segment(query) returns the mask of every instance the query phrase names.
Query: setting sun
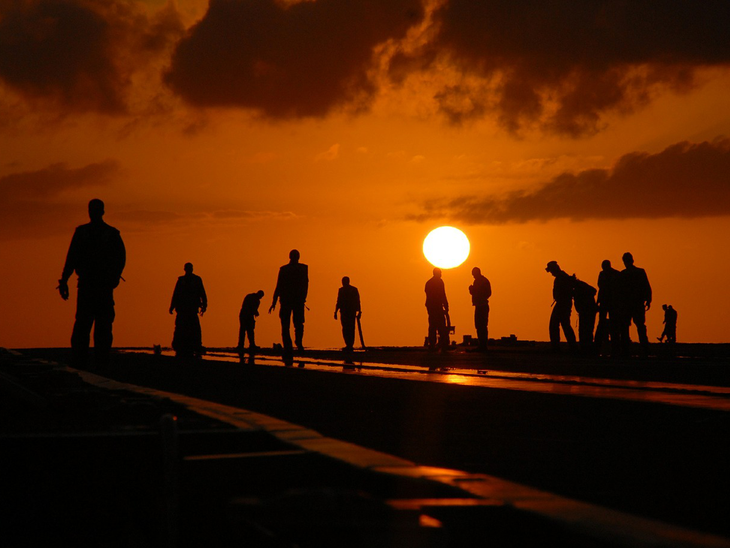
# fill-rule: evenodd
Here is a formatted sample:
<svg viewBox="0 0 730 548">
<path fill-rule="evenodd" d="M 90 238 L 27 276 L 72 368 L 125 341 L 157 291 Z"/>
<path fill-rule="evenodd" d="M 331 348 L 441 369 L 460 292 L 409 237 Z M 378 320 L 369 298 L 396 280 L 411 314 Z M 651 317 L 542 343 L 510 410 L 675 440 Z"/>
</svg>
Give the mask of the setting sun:
<svg viewBox="0 0 730 548">
<path fill-rule="evenodd" d="M 425 239 L 423 243 L 423 252 L 428 261 L 435 266 L 447 269 L 454 268 L 460 265 L 466 260 L 469 255 L 470 249 L 470 244 L 468 239 L 462 231 L 456 228 L 448 226 L 442 226 L 430 232 Z"/>
</svg>

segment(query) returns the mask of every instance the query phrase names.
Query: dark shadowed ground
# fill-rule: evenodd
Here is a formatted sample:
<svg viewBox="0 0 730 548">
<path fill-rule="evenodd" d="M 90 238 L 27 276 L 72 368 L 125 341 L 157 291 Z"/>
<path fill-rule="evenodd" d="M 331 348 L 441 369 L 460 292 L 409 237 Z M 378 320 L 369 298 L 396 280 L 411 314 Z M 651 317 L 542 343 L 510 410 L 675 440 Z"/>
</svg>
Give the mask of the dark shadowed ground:
<svg viewBox="0 0 730 548">
<path fill-rule="evenodd" d="M 418 463 L 494 475 L 578 499 L 698 530 L 730 536 L 730 469 L 727 465 L 730 415 L 727 411 L 639 401 L 630 401 L 581 396 L 581 381 L 572 381 L 576 392 L 568 395 L 407 380 L 359 374 L 357 370 L 332 367 L 326 371 L 312 370 L 308 360 L 339 358 L 338 352 L 308 351 L 303 357 L 304 367 L 250 365 L 209 359 L 185 364 L 171 357 L 142 354 L 117 354 L 111 376 L 121 381 L 189 395 L 259 412 L 314 429 L 325 435 L 396 455 Z M 730 369 L 725 347 L 713 345 L 679 348 L 682 357 L 619 362 L 551 355 L 538 346 L 497 348 L 487 357 L 458 350 L 449 356 L 431 355 L 420 349 L 377 349 L 358 355 L 358 360 L 429 367 L 485 369 L 498 377 L 499 371 L 557 375 L 595 379 L 624 379 L 694 385 L 730 386 Z M 64 362 L 69 355 L 66 350 L 28 350 L 26 354 Z M 679 386 L 668 391 L 693 391 L 692 387 Z"/>
</svg>

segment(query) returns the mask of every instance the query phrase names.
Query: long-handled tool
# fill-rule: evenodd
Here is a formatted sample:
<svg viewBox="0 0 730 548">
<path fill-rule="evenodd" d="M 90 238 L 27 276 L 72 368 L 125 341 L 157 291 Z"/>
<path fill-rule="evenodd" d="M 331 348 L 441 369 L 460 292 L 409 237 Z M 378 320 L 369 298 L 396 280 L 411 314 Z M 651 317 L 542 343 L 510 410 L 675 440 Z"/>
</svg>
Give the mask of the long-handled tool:
<svg viewBox="0 0 730 548">
<path fill-rule="evenodd" d="M 362 330 L 360 317 L 358 316 L 356 319 L 359 337 L 361 344 L 362 349 L 366 349 L 365 342 L 364 344 L 363 334 Z"/>
</svg>

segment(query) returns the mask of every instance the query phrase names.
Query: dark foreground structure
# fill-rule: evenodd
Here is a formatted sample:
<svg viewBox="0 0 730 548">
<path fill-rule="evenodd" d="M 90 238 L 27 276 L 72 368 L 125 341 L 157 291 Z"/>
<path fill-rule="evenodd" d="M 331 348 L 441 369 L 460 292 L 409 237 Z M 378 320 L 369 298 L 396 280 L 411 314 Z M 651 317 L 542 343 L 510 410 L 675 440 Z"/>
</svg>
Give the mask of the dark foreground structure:
<svg viewBox="0 0 730 548">
<path fill-rule="evenodd" d="M 23 353 L 0 351 L 0 422 L 3 546 L 73 545 L 78 546 L 430 547 L 495 546 L 730 546 L 729 501 L 725 443 L 728 427 L 725 361 L 705 367 L 705 382 L 715 377 L 717 389 L 699 386 L 681 389 L 693 397 L 682 399 L 674 387 L 661 402 L 578 396 L 582 381 L 564 376 L 569 369 L 586 368 L 587 362 L 563 364 L 562 376 L 551 379 L 577 395 L 552 395 L 553 388 L 531 394 L 515 388 L 487 388 L 477 383 L 485 374 L 476 368 L 472 385 L 453 385 L 454 370 L 423 374 L 411 381 L 394 376 L 403 366 L 336 368 L 325 353 L 300 361 L 300 367 L 286 367 L 265 355 L 257 366 L 213 359 L 185 362 L 149 353 L 116 354 L 108 378 L 65 367 L 68 350 L 30 350 Z M 490 383 L 514 382 L 515 369 L 526 361 L 507 351 L 491 355 Z M 433 354 L 403 351 L 392 353 L 389 363 L 435 359 Z M 478 364 L 481 356 L 454 355 L 439 359 Z M 584 385 L 596 387 L 611 380 L 597 371 Z M 548 360 L 534 367 L 559 367 L 559 362 Z M 627 372 L 621 364 L 614 366 L 615 378 Z M 362 355 L 378 361 L 378 351 Z"/>
</svg>

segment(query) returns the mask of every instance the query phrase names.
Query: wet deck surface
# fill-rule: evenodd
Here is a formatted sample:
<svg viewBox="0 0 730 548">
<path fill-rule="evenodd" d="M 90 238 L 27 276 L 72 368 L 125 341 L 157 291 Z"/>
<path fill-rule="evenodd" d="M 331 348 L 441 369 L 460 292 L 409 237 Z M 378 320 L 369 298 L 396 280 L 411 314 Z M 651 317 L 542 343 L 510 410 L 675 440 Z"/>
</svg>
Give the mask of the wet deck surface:
<svg viewBox="0 0 730 548">
<path fill-rule="evenodd" d="M 730 537 L 730 472 L 727 468 L 727 441 L 730 430 L 726 362 L 714 359 L 692 362 L 692 372 L 683 363 L 600 363 L 528 354 L 532 363 L 510 352 L 483 357 L 468 355 L 437 357 L 421 352 L 394 352 L 385 365 L 383 353 L 369 352 L 354 367 L 344 367 L 336 352 L 308 352 L 288 368 L 275 356 L 257 356 L 255 365 L 241 364 L 235 355 L 211 352 L 204 361 L 186 364 L 170 358 L 148 354 L 119 355 L 112 378 L 259 412 L 310 428 L 332 438 L 344 440 L 424 465 L 492 475 L 562 495 L 700 531 Z M 37 356 L 65 361 L 65 351 L 37 351 Z M 428 371 L 434 365 L 447 371 Z"/>
<path fill-rule="evenodd" d="M 590 369 L 584 372 L 586 376 L 502 371 L 492 369 L 488 358 L 470 368 L 461 367 L 457 357 L 454 361 L 457 366 L 452 366 L 448 357 L 430 368 L 412 365 L 370 362 L 365 359 L 341 360 L 330 358 L 310 358 L 305 355 L 295 361 L 296 367 L 325 372 L 337 372 L 358 376 L 366 376 L 508 390 L 523 391 L 594 398 L 639 401 L 726 411 L 730 411 L 730 387 L 694 384 L 602 378 L 592 377 Z M 239 363 L 241 359 L 233 352 L 218 351 L 208 353 L 204 359 Z M 255 358 L 256 364 L 276 367 L 287 367 L 280 357 L 268 355 L 260 355 Z M 380 356 L 387 361 L 388 356 Z"/>
</svg>

